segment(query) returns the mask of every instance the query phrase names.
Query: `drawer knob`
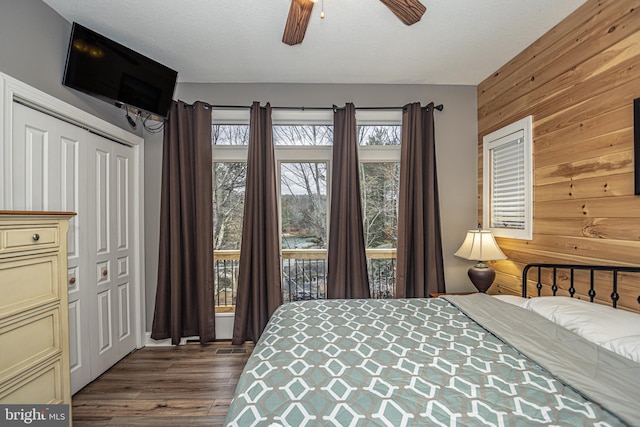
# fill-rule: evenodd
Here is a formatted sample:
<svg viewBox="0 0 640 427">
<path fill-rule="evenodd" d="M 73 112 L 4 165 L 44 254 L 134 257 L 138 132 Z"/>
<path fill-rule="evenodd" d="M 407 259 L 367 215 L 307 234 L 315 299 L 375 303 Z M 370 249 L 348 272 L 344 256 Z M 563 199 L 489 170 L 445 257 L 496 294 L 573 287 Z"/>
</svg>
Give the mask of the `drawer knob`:
<svg viewBox="0 0 640 427">
<path fill-rule="evenodd" d="M 102 276 L 106 277 L 108 274 L 108 270 L 106 269 L 105 268 L 102 272 Z"/>
<path fill-rule="evenodd" d="M 32 239 L 35 241 L 39 241 L 40 237 L 41 236 L 37 233 L 35 233 L 34 235 L 33 233 Z"/>
<path fill-rule="evenodd" d="M 74 283 L 75 285 L 76 279 L 75 277 L 71 277 L 69 280 L 69 284 L 73 285 Z"/>
</svg>

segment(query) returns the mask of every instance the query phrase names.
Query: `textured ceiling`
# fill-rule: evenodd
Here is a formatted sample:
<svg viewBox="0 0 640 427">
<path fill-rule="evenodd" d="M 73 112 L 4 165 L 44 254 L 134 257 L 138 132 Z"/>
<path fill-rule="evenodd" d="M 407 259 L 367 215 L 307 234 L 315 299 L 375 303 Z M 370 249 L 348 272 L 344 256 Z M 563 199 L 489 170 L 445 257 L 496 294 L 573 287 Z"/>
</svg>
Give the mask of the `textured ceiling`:
<svg viewBox="0 0 640 427">
<path fill-rule="evenodd" d="M 422 0 L 427 10 L 421 21 L 410 27 L 405 25 L 378 0 L 324 0 L 325 19 L 320 19 L 321 0 L 316 3 L 304 40 L 301 45 L 289 46 L 280 42 L 289 9 L 289 0 L 43 0 L 69 22 L 75 21 L 176 70 L 179 82 L 243 82 L 314 83 L 445 84 L 476 85 L 580 6 L 585 0 Z"/>
</svg>

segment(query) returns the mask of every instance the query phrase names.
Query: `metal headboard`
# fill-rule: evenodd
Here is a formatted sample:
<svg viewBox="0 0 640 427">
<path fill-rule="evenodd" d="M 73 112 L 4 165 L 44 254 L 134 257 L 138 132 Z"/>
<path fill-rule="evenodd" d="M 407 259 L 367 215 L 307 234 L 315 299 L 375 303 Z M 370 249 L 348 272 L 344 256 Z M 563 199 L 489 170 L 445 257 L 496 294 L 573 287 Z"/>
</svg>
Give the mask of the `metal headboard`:
<svg viewBox="0 0 640 427">
<path fill-rule="evenodd" d="M 540 277 L 543 269 L 551 269 L 553 273 L 553 281 L 551 289 L 555 297 L 558 290 L 557 281 L 557 276 L 558 270 L 570 270 L 570 286 L 568 291 L 572 298 L 576 291 L 574 284 L 574 272 L 577 270 L 585 270 L 590 272 L 590 282 L 588 294 L 592 303 L 596 295 L 594 286 L 595 282 L 594 277 L 596 271 L 613 272 L 612 283 L 612 292 L 610 296 L 614 309 L 619 298 L 618 289 L 618 273 L 623 272 L 640 273 L 640 267 L 613 266 L 561 264 L 533 263 L 525 266 L 522 275 L 522 296 L 527 298 L 527 275 L 530 269 L 536 268 L 538 272 L 538 279 L 536 285 L 538 296 L 541 296 L 542 285 Z M 637 300 L 640 304 L 640 295 Z"/>
</svg>

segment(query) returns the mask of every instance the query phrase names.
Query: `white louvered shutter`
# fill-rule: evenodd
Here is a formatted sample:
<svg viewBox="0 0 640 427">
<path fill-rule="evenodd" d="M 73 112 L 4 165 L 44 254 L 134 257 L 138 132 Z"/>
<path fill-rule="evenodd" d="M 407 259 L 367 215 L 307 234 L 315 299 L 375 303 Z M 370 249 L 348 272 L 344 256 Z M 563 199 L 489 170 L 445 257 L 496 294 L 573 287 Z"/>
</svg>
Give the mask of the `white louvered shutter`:
<svg viewBox="0 0 640 427">
<path fill-rule="evenodd" d="M 491 211 L 491 222 L 490 227 L 495 228 L 517 229 L 522 230 L 525 226 L 525 169 L 524 164 L 525 154 L 523 133 L 519 132 L 501 139 L 491 151 L 491 187 L 490 191 L 491 197 L 490 205 Z"/>
</svg>

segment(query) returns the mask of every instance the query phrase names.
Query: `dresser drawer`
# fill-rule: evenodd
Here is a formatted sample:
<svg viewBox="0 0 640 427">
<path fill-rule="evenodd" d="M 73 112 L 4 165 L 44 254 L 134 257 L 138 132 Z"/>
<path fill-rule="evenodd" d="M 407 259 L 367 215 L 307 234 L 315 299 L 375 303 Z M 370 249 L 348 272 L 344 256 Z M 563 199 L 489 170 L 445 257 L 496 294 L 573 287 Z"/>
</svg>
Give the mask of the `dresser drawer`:
<svg viewBox="0 0 640 427">
<path fill-rule="evenodd" d="M 54 248 L 59 246 L 59 233 L 57 226 L 39 226 L 35 227 L 16 228 L 1 230 L 2 236 L 0 240 L 0 251 L 5 252 L 27 250 L 35 248 Z"/>
<path fill-rule="evenodd" d="M 47 359 L 60 354 L 61 350 L 60 338 L 62 332 L 60 328 L 60 309 L 58 305 L 54 308 L 37 310 L 29 313 L 34 313 L 28 316 L 24 315 L 14 316 L 0 322 L 0 368 L 0 383 L 29 369 Z"/>
<path fill-rule="evenodd" d="M 40 304 L 60 298 L 59 279 L 59 258 L 55 255 L 44 254 L 46 256 L 30 256 L 19 258 L 13 258 L 0 263 L 0 318 L 4 317 L 22 309 L 28 309 Z"/>
<path fill-rule="evenodd" d="M 65 212 L 0 211 L 0 404 L 44 404 L 71 403 L 70 387 L 67 270 L 67 243 L 68 221 L 74 214 Z"/>
<path fill-rule="evenodd" d="M 58 357 L 49 363 L 23 377 L 21 377 L 11 382 L 0 386 L 0 404 L 25 404 L 32 403 L 59 404 L 64 402 L 65 390 L 63 379 L 69 373 L 63 373 L 62 368 L 62 362 Z"/>
</svg>

